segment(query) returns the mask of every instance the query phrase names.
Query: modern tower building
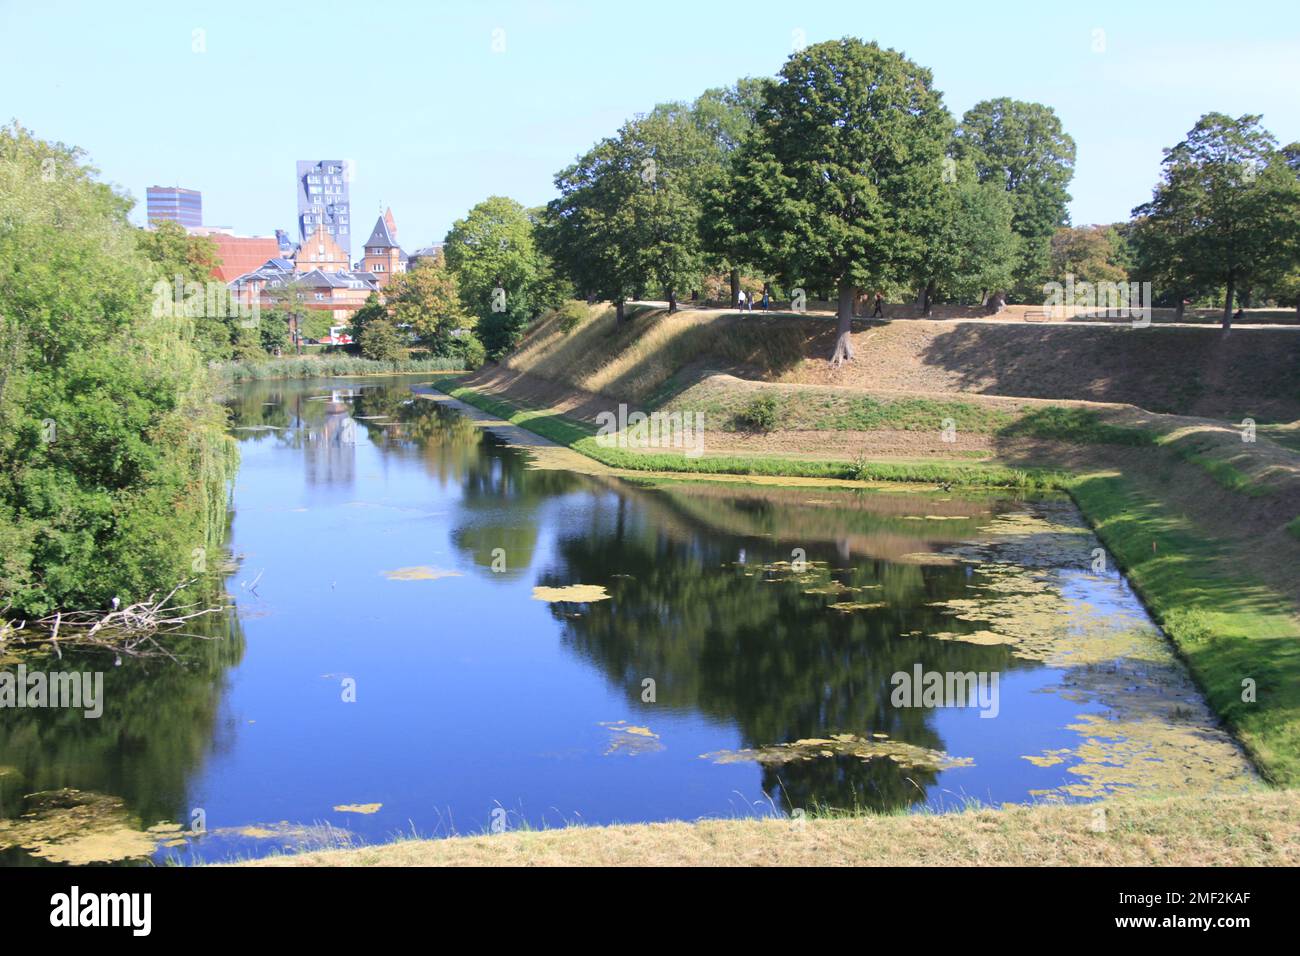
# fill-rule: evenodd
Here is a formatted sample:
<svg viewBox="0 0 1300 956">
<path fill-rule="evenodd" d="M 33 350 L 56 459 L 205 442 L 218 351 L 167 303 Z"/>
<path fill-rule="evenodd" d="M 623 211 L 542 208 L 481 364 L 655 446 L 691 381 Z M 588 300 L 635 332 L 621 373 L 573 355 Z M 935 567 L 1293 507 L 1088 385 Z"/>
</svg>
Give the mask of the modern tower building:
<svg viewBox="0 0 1300 956">
<path fill-rule="evenodd" d="M 149 222 L 163 220 L 176 222 L 186 227 L 202 227 L 202 210 L 201 195 L 199 191 L 177 187 L 149 186 L 146 192 L 147 218 Z"/>
<path fill-rule="evenodd" d="M 297 204 L 299 241 L 303 241 L 321 229 L 343 248 L 350 258 L 351 244 L 349 186 L 345 160 L 299 160 L 297 164 Z"/>
</svg>

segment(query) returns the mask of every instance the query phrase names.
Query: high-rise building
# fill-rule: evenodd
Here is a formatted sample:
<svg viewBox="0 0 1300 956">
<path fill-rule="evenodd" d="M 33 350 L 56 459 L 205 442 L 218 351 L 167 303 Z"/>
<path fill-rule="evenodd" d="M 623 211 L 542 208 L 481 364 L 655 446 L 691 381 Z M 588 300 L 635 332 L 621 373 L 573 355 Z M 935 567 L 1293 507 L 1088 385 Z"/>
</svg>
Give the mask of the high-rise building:
<svg viewBox="0 0 1300 956">
<path fill-rule="evenodd" d="M 202 206 L 200 191 L 177 187 L 149 186 L 146 192 L 147 218 L 149 222 L 163 220 L 176 222 L 187 227 L 202 227 Z"/>
<path fill-rule="evenodd" d="M 350 256 L 351 244 L 349 187 L 346 163 L 342 160 L 299 160 L 297 164 L 297 201 L 299 242 L 304 241 L 321 228 Z"/>
</svg>

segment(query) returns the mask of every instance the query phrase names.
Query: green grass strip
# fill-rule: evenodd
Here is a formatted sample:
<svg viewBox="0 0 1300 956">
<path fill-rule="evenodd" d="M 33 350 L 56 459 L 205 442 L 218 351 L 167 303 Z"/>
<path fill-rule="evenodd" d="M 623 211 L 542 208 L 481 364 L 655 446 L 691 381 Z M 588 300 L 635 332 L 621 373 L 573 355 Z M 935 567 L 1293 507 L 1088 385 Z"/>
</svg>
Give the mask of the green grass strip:
<svg viewBox="0 0 1300 956">
<path fill-rule="evenodd" d="M 1300 784 L 1300 627 L 1288 602 L 1268 588 L 1243 579 L 1227 566 L 1229 559 L 1186 520 L 1136 490 L 1118 473 L 1101 473 L 1078 477 L 1068 489 L 1149 609 L 1183 655 L 1212 708 L 1233 729 L 1268 779 L 1286 787 Z"/>
<path fill-rule="evenodd" d="M 913 463 L 792 459 L 779 457 L 735 456 L 690 457 L 682 453 L 652 453 L 600 445 L 593 426 L 550 411 L 527 408 L 516 403 L 486 396 L 460 384 L 460 376 L 446 376 L 434 379 L 430 384 L 447 394 L 551 440 L 566 446 L 611 467 L 629 470 L 676 472 L 686 474 L 720 474 L 929 483 L 950 483 L 961 486 L 1046 490 L 1063 488 L 1069 479 L 1063 472 L 945 463 Z"/>
</svg>

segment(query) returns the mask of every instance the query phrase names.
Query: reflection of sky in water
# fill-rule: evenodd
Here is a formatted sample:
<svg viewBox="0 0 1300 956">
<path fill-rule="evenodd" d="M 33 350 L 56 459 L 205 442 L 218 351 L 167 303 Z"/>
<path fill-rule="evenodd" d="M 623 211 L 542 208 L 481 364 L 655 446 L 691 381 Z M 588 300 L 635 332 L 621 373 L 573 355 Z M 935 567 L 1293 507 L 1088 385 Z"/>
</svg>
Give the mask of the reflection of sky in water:
<svg viewBox="0 0 1300 956">
<path fill-rule="evenodd" d="M 917 637 L 953 628 L 934 603 L 970 595 L 971 568 L 899 562 L 909 552 L 943 551 L 1016 503 L 997 500 L 799 489 L 744 488 L 745 502 L 717 486 L 654 486 L 524 467 L 525 457 L 393 380 L 375 384 L 261 383 L 245 387 L 232 403 L 237 425 L 276 429 L 237 432 L 242 452 L 231 545 L 241 564 L 229 581 L 243 642 L 219 645 L 229 659 L 184 681 L 158 682 L 158 664 L 128 665 L 107 676 L 110 703 L 151 709 L 131 753 L 109 741 L 91 762 L 74 750 L 26 755 L 32 783 L 115 793 L 149 824 L 204 809 L 209 832 L 197 852 L 204 859 L 262 852 L 285 841 L 242 838 L 232 828 L 280 823 L 345 827 L 362 840 L 483 831 L 499 806 L 534 827 L 770 813 L 772 797 L 794 806 L 874 807 L 1025 801 L 1030 790 L 1069 782 L 1063 767 L 1034 767 L 1021 757 L 1079 742 L 1066 725 L 1094 707 L 1056 693 L 1063 671 L 1012 657 L 1007 649 Z M 753 763 L 716 764 L 699 755 L 840 733 L 873 734 L 974 759 L 974 766 L 929 773 L 838 757 L 765 768 Z M 1000 672 L 1000 717 L 983 720 L 976 709 L 906 710 L 890 706 L 891 674 L 920 662 L 926 669 Z M 1080 610 L 1144 623 L 1144 612 L 1118 574 L 1060 573 L 1062 591 Z M 861 588 L 848 601 L 884 602 L 884 608 L 844 613 L 796 579 L 763 571 L 798 547 L 835 579 Z M 534 586 L 604 585 L 612 599 L 583 606 L 533 600 Z M 661 749 L 607 753 L 616 721 L 649 728 Z M 395 581 L 385 571 L 428 568 L 434 579 Z M 382 803 L 372 816 L 338 812 L 337 805 Z M 645 677 L 656 679 L 658 702 L 640 700 Z M 913 521 L 944 507 L 959 520 Z M 356 704 L 340 700 L 346 678 L 355 680 Z M 0 812 L 10 813 L 14 796 L 0 786 Z M 495 550 L 505 553 L 506 573 L 491 571 Z M 113 733 L 116 717 L 89 732 Z M 808 501 L 843 500 L 843 509 Z"/>
</svg>

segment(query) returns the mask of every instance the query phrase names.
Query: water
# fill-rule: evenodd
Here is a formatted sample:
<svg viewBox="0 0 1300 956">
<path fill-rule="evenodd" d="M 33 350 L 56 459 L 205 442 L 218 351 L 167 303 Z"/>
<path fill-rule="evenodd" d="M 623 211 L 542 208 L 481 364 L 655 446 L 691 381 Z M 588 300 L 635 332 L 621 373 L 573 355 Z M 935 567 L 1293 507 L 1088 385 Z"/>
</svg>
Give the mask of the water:
<svg viewBox="0 0 1300 956">
<path fill-rule="evenodd" d="M 68 710 L 0 710 L 0 862 L 19 863 L 131 858 L 193 862 L 313 845 L 517 828 L 848 809 L 959 808 L 966 804 L 1085 798 L 1152 788 L 1242 789 L 1255 778 L 1234 743 L 1219 730 L 1177 661 L 1067 500 L 628 478 L 566 470 L 491 435 L 462 414 L 412 394 L 409 379 L 247 384 L 231 404 L 242 453 L 231 532 L 233 611 L 174 644 L 184 662 L 70 657 L 59 668 L 105 670 L 104 716 L 92 721 Z M 913 675 L 920 672 L 996 674 L 996 696 L 984 706 L 896 707 L 897 674 Z M 534 588 L 602 587 L 608 600 L 555 602 L 535 599 Z"/>
</svg>

